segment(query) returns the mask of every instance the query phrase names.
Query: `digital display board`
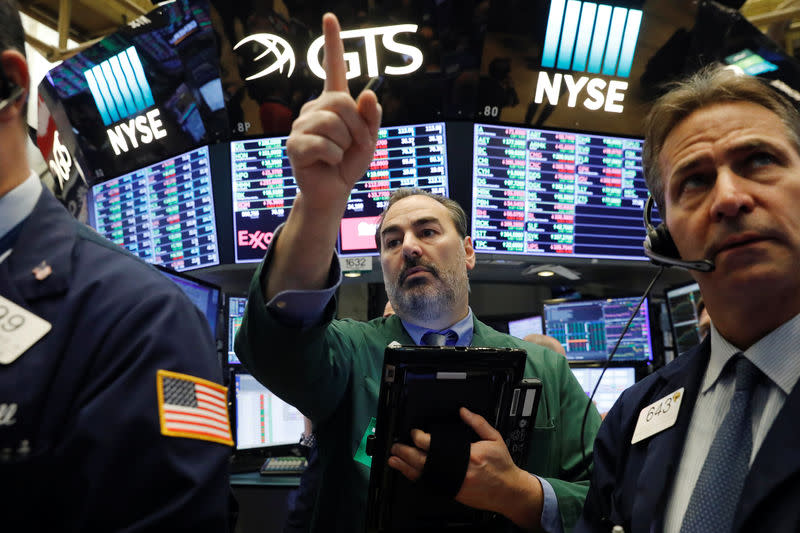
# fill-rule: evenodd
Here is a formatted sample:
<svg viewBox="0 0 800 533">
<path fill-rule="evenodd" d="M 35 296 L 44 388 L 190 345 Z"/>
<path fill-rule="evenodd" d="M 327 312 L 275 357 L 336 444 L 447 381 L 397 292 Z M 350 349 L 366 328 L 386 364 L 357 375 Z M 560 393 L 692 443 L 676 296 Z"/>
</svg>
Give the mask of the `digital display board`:
<svg viewBox="0 0 800 533">
<path fill-rule="evenodd" d="M 39 93 L 50 110 L 59 110 L 53 117 L 61 135 L 76 145 L 74 157 L 89 185 L 138 169 L 171 155 L 229 139 L 230 133 L 217 39 L 212 24 L 212 13 L 207 1 L 177 0 L 157 7 L 145 15 L 131 20 L 92 46 L 77 53 L 49 71 L 39 85 Z"/>
<path fill-rule="evenodd" d="M 446 140 L 444 123 L 426 124 L 381 128 L 376 146 L 375 156 L 366 174 L 355 186 L 350 196 L 340 227 L 339 250 L 343 255 L 377 254 L 374 238 L 376 221 L 388 201 L 391 192 L 401 187 L 420 187 L 438 194 L 448 195 Z M 237 263 L 256 262 L 262 259 L 276 229 L 287 217 L 297 193 L 297 187 L 285 148 L 286 136 L 230 142 L 235 243 L 235 259 Z"/>
<path fill-rule="evenodd" d="M 604 413 L 608 412 L 622 393 L 636 382 L 636 368 L 632 367 L 610 367 L 606 369 L 596 393 L 593 399 L 599 412 Z M 573 373 L 587 396 L 591 396 L 603 371 L 602 367 L 570 367 Z"/>
<path fill-rule="evenodd" d="M 638 139 L 570 132 L 475 124 L 473 140 L 472 232 L 473 246 L 477 252 L 616 259 L 648 260 L 641 251 L 645 233 L 642 222 L 642 211 L 648 194 L 643 175 L 641 158 L 643 141 Z"/>
<path fill-rule="evenodd" d="M 702 341 L 698 328 L 699 318 L 697 314 L 697 306 L 701 297 L 699 284 L 693 283 L 685 286 L 670 289 L 665 292 L 669 317 L 674 341 L 675 355 L 679 355 L 694 347 Z"/>
<path fill-rule="evenodd" d="M 638 301 L 638 297 L 622 298 L 561 303 L 544 305 L 545 326 L 546 334 L 555 338 L 564 346 L 568 360 L 605 360 L 618 340 Z M 652 360 L 652 345 L 648 306 L 646 298 L 614 356 L 614 361 L 645 361 Z"/>
<path fill-rule="evenodd" d="M 247 301 L 247 298 L 241 297 L 228 297 L 228 364 L 241 364 L 234 350 L 234 343 L 236 334 L 242 322 Z"/>
<path fill-rule="evenodd" d="M 159 267 L 162 274 L 178 286 L 195 306 L 203 313 L 210 327 L 213 336 L 216 338 L 217 334 L 217 317 L 219 309 L 220 291 L 219 287 L 210 284 L 199 279 L 193 278 L 185 274 L 180 274 L 169 271 L 164 267 Z"/>
<path fill-rule="evenodd" d="M 90 191 L 89 208 L 89 223 L 101 234 L 148 262 L 169 267 L 178 271 L 211 266 L 219 264 L 218 246 L 208 148 L 202 147 L 93 186 Z"/>
<path fill-rule="evenodd" d="M 344 216 L 340 224 L 340 242 L 339 251 L 341 255 L 354 255 L 377 254 L 375 235 L 378 218 L 387 204 L 392 192 L 400 188 L 412 187 L 428 190 L 433 193 L 448 196 L 448 183 L 445 127 L 443 123 L 380 128 L 374 158 L 364 178 L 356 183 L 348 201 Z"/>
<path fill-rule="evenodd" d="M 543 334 L 542 317 L 538 315 L 509 321 L 508 328 L 509 334 L 520 339 L 524 339 L 526 335 L 533 334 Z"/>
<path fill-rule="evenodd" d="M 236 448 L 240 450 L 262 447 L 296 444 L 304 430 L 304 419 L 302 414 L 294 407 L 274 395 L 251 375 L 236 373 L 235 378 L 235 422 Z"/>
</svg>

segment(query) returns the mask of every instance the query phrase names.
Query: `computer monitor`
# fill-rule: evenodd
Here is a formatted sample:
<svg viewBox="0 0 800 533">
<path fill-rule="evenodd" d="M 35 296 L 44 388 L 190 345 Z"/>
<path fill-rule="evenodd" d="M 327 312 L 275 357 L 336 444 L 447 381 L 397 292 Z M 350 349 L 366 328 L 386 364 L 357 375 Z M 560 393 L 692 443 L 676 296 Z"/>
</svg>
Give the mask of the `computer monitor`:
<svg viewBox="0 0 800 533">
<path fill-rule="evenodd" d="M 699 286 L 696 282 L 682 286 L 668 289 L 665 293 L 670 324 L 673 337 L 674 347 L 676 356 L 683 353 L 695 346 L 702 340 L 699 335 L 698 326 L 697 305 L 701 295 Z"/>
<path fill-rule="evenodd" d="M 297 444 L 304 430 L 304 417 L 296 408 L 288 404 L 273 394 L 250 374 L 236 372 L 234 376 L 235 436 L 237 450 L 290 445 Z"/>
<path fill-rule="evenodd" d="M 508 321 L 508 331 L 510 335 L 522 339 L 529 334 L 543 334 L 542 315 L 536 315 L 534 316 L 526 317 Z"/>
<path fill-rule="evenodd" d="M 561 257 L 620 259 L 646 261 L 642 248 L 645 232 L 642 221 L 642 211 L 648 194 L 642 171 L 642 140 L 636 138 L 481 124 L 475 124 L 473 138 L 471 233 L 475 252 Z"/>
<path fill-rule="evenodd" d="M 339 252 L 344 255 L 378 255 L 374 239 L 377 218 L 387 203 L 391 192 L 402 187 L 419 187 L 438 194 L 448 195 L 446 140 L 444 122 L 380 128 L 374 158 L 366 174 L 353 188 L 340 226 Z M 262 259 L 276 229 L 287 217 L 298 191 L 285 147 L 287 137 L 275 137 L 230 142 L 233 195 L 233 227 L 235 238 L 235 259 L 237 263 L 257 262 Z"/>
<path fill-rule="evenodd" d="M 229 365 L 239 365 L 241 363 L 234 351 L 234 344 L 236 333 L 241 325 L 244 314 L 247 298 L 243 297 L 228 297 L 228 356 L 227 361 Z"/>
<path fill-rule="evenodd" d="M 208 148 L 204 146 L 90 187 L 88 195 L 89 224 L 101 234 L 148 262 L 169 267 L 177 271 L 213 266 L 220 264 Z"/>
<path fill-rule="evenodd" d="M 605 372 L 593 400 L 600 413 L 607 413 L 622 393 L 636 382 L 636 366 L 610 366 Z M 570 363 L 571 370 L 588 396 L 592 394 L 602 371 L 602 365 L 583 365 L 579 363 Z"/>
<path fill-rule="evenodd" d="M 209 324 L 213 337 L 217 338 L 217 322 L 221 297 L 221 292 L 219 287 L 215 285 L 193 277 L 178 272 L 162 266 L 157 266 L 164 276 L 174 282 L 186 295 L 193 304 L 202 312 Z"/>
<path fill-rule="evenodd" d="M 544 304 L 545 328 L 546 334 L 555 338 L 564 346 L 568 360 L 603 360 L 607 359 L 638 301 L 638 297 L 596 300 Z M 614 361 L 649 361 L 653 359 L 652 339 L 647 298 L 646 298 L 614 356 Z"/>
<path fill-rule="evenodd" d="M 93 186 L 109 177 L 122 175 L 177 153 L 228 139 L 230 134 L 225 94 L 221 77 L 218 39 L 212 26 L 212 13 L 209 2 L 163 2 L 145 16 L 133 19 L 89 48 L 81 50 L 49 71 L 39 85 L 39 93 L 49 108 L 59 110 L 53 116 L 61 136 L 68 136 L 76 144 L 75 163 L 79 164 L 88 184 Z"/>
</svg>

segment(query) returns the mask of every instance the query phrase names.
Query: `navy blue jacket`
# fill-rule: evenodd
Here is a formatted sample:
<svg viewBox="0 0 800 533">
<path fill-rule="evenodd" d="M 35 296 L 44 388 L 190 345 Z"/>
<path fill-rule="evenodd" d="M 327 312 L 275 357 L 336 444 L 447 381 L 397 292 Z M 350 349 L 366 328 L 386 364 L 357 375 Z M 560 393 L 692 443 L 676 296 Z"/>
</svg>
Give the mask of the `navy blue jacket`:
<svg viewBox="0 0 800 533">
<path fill-rule="evenodd" d="M 0 406 L 15 410 L 12 418 L 3 417 L 0 432 L 0 526 L 3 531 L 167 531 L 218 532 L 227 530 L 229 485 L 227 466 L 230 448 L 217 442 L 161 435 L 155 373 L 161 368 L 221 383 L 221 372 L 207 322 L 179 289 L 154 269 L 73 219 L 48 190 L 44 190 L 31 215 L 25 220 L 10 257 L 0 264 L 0 294 L 51 323 L 53 329 L 14 362 L 0 366 Z M 45 260 L 53 272 L 39 282 L 31 270 Z"/>
<path fill-rule="evenodd" d="M 601 425 L 594 447 L 594 471 L 583 513 L 575 532 L 610 532 L 614 524 L 622 525 L 626 533 L 639 533 L 663 530 L 664 512 L 680 460 L 690 419 L 710 356 L 710 341 L 708 337 L 702 344 L 624 392 Z M 756 456 L 745 482 L 745 487 L 734 522 L 734 532 L 800 532 L 800 431 L 797 420 L 800 409 L 800 390 L 796 385 L 780 411 Z M 648 405 L 685 386 L 684 396 L 675 425 L 634 445 L 630 444 L 640 411 Z"/>
</svg>

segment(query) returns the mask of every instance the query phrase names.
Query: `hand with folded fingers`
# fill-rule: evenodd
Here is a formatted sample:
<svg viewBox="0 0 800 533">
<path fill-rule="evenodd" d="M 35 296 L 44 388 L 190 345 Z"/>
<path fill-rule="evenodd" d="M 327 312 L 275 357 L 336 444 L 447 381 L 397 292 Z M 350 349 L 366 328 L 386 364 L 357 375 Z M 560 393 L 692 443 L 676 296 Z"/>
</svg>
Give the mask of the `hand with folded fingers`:
<svg viewBox="0 0 800 533">
<path fill-rule="evenodd" d="M 532 529 L 538 528 L 543 500 L 542 488 L 538 479 L 515 465 L 500 433 L 481 416 L 462 407 L 459 413 L 464 423 L 475 431 L 481 440 L 470 444 L 466 472 L 454 498 L 465 506 L 497 512 L 507 517 L 523 528 Z M 415 428 L 411 433 L 414 447 L 398 443 L 392 446 L 388 465 L 399 471 L 410 480 L 417 481 L 425 476 L 425 467 L 431 448 L 431 434 Z M 454 455 L 459 455 L 458 450 L 453 450 Z M 451 473 L 455 468 L 445 468 Z"/>
</svg>

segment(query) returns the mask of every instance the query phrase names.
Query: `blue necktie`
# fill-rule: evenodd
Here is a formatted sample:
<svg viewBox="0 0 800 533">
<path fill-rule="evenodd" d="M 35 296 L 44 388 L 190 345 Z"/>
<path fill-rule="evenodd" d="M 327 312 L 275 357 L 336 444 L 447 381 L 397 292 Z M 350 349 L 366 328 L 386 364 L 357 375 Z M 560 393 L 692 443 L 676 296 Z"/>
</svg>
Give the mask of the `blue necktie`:
<svg viewBox="0 0 800 533">
<path fill-rule="evenodd" d="M 681 533 L 720 532 L 730 531 L 749 467 L 752 445 L 752 394 L 761 371 L 741 354 L 734 357 L 735 363 L 735 390 L 728 412 L 714 438 L 692 494 L 681 528 Z"/>
<path fill-rule="evenodd" d="M 458 338 L 457 334 L 453 330 L 448 330 L 444 332 L 428 331 L 422 336 L 421 341 L 423 345 L 434 346 L 444 346 L 446 345 L 451 346 L 455 345 Z"/>
</svg>

